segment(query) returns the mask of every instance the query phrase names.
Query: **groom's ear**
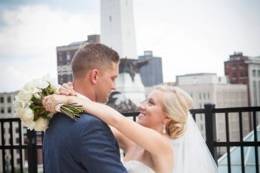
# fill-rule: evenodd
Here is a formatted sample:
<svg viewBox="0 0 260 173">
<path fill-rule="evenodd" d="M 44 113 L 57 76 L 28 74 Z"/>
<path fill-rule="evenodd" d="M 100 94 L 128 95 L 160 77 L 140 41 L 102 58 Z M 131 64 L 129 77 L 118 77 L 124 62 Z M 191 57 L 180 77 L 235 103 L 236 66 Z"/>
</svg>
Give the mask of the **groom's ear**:
<svg viewBox="0 0 260 173">
<path fill-rule="evenodd" d="M 94 84 L 96 84 L 100 74 L 100 71 L 97 69 L 92 69 L 91 71 L 90 69 L 89 76 L 88 74 L 91 83 Z"/>
</svg>

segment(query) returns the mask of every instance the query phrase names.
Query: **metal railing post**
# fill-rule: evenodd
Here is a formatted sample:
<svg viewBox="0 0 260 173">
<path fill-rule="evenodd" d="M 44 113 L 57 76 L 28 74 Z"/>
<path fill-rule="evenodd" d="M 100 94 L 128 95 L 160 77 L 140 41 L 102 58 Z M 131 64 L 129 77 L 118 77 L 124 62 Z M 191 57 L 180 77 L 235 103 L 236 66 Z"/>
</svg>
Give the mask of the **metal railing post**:
<svg viewBox="0 0 260 173">
<path fill-rule="evenodd" d="M 215 115 L 213 111 L 215 109 L 215 105 L 213 104 L 206 104 L 204 105 L 205 111 L 205 120 L 206 138 L 206 142 L 210 151 L 212 155 L 215 160 L 216 161 L 217 161 L 217 157 L 216 150 L 214 146 L 214 141 L 216 138 L 216 132 L 215 125 L 216 127 L 215 119 Z"/>
<path fill-rule="evenodd" d="M 28 143 L 27 147 L 28 157 L 28 173 L 37 173 L 38 169 L 37 171 L 37 156 L 36 139 L 36 132 L 34 131 L 32 131 L 28 129 L 27 132 Z"/>
</svg>

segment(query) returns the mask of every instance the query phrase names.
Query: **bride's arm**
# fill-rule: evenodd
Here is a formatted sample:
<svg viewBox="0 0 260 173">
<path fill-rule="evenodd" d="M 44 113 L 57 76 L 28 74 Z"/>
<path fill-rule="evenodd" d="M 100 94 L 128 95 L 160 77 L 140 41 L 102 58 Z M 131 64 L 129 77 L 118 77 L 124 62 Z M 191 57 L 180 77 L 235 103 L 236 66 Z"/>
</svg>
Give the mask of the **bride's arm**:
<svg viewBox="0 0 260 173">
<path fill-rule="evenodd" d="M 132 146 L 133 142 L 134 141 L 132 141 L 128 138 L 115 128 L 110 125 L 111 126 L 109 126 L 118 143 L 120 148 L 126 153 L 131 146 Z"/>
<path fill-rule="evenodd" d="M 59 104 L 63 104 L 76 103 L 83 106 L 87 112 L 96 116 L 115 128 L 126 137 L 154 155 L 159 156 L 166 155 L 172 151 L 171 146 L 168 140 L 163 136 L 156 131 L 152 129 L 142 126 L 127 118 L 112 108 L 104 104 L 94 102 L 85 97 L 70 96 L 58 95 L 52 95 L 44 98 L 43 104 L 47 110 L 51 112 L 55 112 L 55 106 Z"/>
<path fill-rule="evenodd" d="M 98 117 L 108 124 L 112 126 L 128 138 L 143 148 L 155 155 L 162 154 L 162 152 L 171 152 L 171 146 L 166 138 L 153 129 L 147 128 L 138 124 L 131 120 L 130 120 L 112 108 L 106 105 L 89 100 L 76 97 L 73 97 L 71 101 L 71 102 L 78 103 L 84 107 L 88 113 L 90 113 Z"/>
</svg>

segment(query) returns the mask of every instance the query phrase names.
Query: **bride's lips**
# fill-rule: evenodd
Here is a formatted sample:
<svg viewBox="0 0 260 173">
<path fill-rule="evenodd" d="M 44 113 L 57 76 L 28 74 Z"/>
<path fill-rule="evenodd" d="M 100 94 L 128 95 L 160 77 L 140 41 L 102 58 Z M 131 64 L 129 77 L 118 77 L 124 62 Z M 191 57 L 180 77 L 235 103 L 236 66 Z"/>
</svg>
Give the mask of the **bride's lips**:
<svg viewBox="0 0 260 173">
<path fill-rule="evenodd" d="M 145 116 L 145 114 L 141 112 L 140 112 L 138 116 L 138 118 L 141 118 Z"/>
</svg>

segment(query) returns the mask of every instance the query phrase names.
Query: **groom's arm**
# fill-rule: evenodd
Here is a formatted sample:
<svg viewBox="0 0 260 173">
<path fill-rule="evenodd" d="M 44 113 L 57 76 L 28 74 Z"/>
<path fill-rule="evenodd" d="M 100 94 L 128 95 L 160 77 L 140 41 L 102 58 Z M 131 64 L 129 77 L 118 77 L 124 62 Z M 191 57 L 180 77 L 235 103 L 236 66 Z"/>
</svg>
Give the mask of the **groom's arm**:
<svg viewBox="0 0 260 173">
<path fill-rule="evenodd" d="M 81 141 L 80 148 L 81 161 L 83 165 L 87 168 L 90 173 L 127 173 L 121 162 L 117 144 L 108 126 L 104 124 L 101 120 L 97 119 L 96 117 L 88 116 L 88 122 L 85 126 L 81 132 Z"/>
</svg>

